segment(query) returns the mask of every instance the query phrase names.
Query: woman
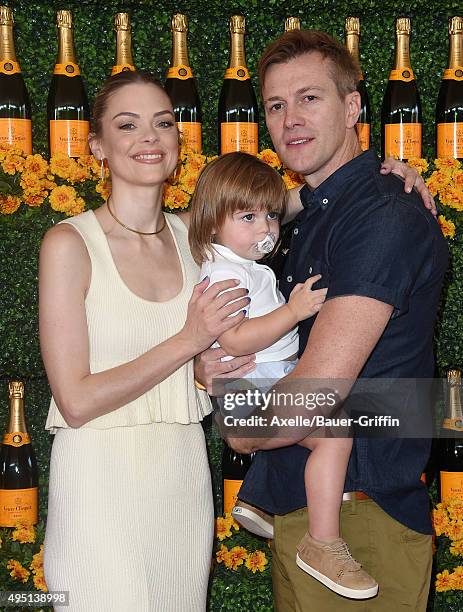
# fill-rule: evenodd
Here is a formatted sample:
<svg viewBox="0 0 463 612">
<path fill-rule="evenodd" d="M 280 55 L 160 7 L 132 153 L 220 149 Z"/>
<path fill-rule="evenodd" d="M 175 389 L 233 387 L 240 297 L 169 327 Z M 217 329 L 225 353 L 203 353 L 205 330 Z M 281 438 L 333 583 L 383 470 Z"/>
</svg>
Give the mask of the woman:
<svg viewBox="0 0 463 612">
<path fill-rule="evenodd" d="M 161 213 L 163 185 L 177 166 L 179 137 L 171 104 L 161 85 L 147 74 L 124 72 L 108 81 L 95 99 L 94 130 L 90 140 L 93 155 L 110 167 L 113 194 L 105 205 L 58 224 L 45 235 L 40 257 L 40 331 L 42 354 L 53 395 L 46 427 L 56 433 L 51 456 L 49 500 L 44 562 L 48 590 L 69 590 L 70 611 L 204 612 L 205 608 L 213 537 L 213 509 L 211 483 L 201 419 L 212 410 L 206 393 L 195 389 L 192 358 L 245 316 L 229 317 L 249 304 L 244 291 L 232 280 L 208 286 L 208 280 L 198 283 L 198 269 L 188 249 L 187 228 L 181 216 Z M 247 359 L 241 359 L 243 372 L 252 368 Z M 223 289 L 232 290 L 219 297 Z"/>
</svg>

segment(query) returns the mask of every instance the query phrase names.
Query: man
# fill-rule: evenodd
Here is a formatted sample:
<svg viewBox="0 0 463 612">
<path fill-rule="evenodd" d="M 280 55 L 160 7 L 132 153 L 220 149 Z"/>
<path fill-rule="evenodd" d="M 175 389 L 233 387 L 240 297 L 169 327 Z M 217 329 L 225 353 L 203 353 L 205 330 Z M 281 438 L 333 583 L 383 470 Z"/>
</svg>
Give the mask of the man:
<svg viewBox="0 0 463 612">
<path fill-rule="evenodd" d="M 355 131 L 360 105 L 356 85 L 359 70 L 346 50 L 328 35 L 313 31 L 287 32 L 264 50 L 259 69 L 267 126 L 279 158 L 291 169 L 303 175 L 306 184 L 300 193 L 303 209 L 295 221 L 290 248 L 280 280 L 280 288 L 286 298 L 296 284 L 319 272 L 328 288 L 327 300 L 317 317 L 300 323 L 300 361 L 285 381 L 301 379 L 432 378 L 434 371 L 432 344 L 434 322 L 447 261 L 447 247 L 434 218 L 422 206 L 416 194 L 404 195 L 402 182 L 391 176 L 380 175 L 374 151 L 361 153 Z M 283 612 L 331 612 L 335 611 L 388 612 L 400 607 L 425 612 L 432 563 L 429 503 L 425 486 L 419 481 L 429 453 L 429 442 L 421 439 L 377 439 L 355 438 L 345 486 L 346 493 L 341 512 L 342 537 L 348 542 L 352 553 L 379 582 L 379 596 L 365 602 L 343 599 L 298 569 L 295 560 L 296 545 L 308 527 L 304 482 L 304 467 L 309 451 L 297 445 L 258 453 L 240 493 L 240 499 L 275 514 L 273 553 L 273 579 L 276 611 Z M 233 439 L 230 444 L 241 453 L 275 447 L 274 441 Z"/>
</svg>

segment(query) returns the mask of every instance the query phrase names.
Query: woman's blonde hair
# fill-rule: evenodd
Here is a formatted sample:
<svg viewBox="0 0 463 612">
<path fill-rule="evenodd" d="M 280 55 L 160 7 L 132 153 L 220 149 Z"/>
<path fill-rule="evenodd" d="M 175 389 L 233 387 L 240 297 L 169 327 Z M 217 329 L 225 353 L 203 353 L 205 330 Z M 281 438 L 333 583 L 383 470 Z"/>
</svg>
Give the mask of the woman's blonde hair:
<svg viewBox="0 0 463 612">
<path fill-rule="evenodd" d="M 286 207 L 286 188 L 282 179 L 278 172 L 254 156 L 243 152 L 233 152 L 221 156 L 208 164 L 200 174 L 191 203 L 191 213 L 189 233 L 189 243 L 194 260 L 199 265 L 206 260 L 211 248 L 214 233 L 221 228 L 227 217 L 232 215 L 237 211 L 265 210 L 278 213 L 283 218 Z"/>
</svg>

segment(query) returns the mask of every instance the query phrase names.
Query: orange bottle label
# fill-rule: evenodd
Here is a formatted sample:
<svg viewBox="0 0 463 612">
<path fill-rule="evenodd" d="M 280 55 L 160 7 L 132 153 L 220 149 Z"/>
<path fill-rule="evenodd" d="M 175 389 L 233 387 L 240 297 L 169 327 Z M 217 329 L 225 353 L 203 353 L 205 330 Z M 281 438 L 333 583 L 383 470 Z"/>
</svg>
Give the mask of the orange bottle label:
<svg viewBox="0 0 463 612">
<path fill-rule="evenodd" d="M 3 444 L 12 446 L 19 447 L 26 444 L 30 444 L 31 439 L 28 433 L 22 432 L 15 432 L 13 433 L 5 433 L 3 437 Z"/>
<path fill-rule="evenodd" d="M 237 151 L 241 151 L 256 155 L 258 154 L 258 123 L 233 122 L 221 123 L 221 154 Z"/>
<path fill-rule="evenodd" d="M 121 72 L 126 71 L 136 71 L 136 67 L 130 64 L 122 64 L 120 65 L 115 65 L 112 67 L 111 76 L 112 76 Z"/>
<path fill-rule="evenodd" d="M 0 118 L 0 143 L 14 146 L 19 148 L 26 154 L 32 154 L 32 128 L 30 119 L 22 119 Z"/>
<path fill-rule="evenodd" d="M 225 73 L 224 79 L 230 79 L 245 80 L 250 79 L 250 74 L 248 70 L 245 66 L 240 66 L 233 68 L 228 68 Z"/>
<path fill-rule="evenodd" d="M 439 123 L 437 127 L 437 157 L 440 158 L 463 158 L 463 123 L 458 122 L 456 123 Z"/>
<path fill-rule="evenodd" d="M 184 80 L 194 77 L 190 66 L 184 65 L 178 65 L 170 68 L 167 73 L 167 78 L 176 78 Z"/>
<path fill-rule="evenodd" d="M 385 124 L 385 156 L 395 157 L 399 159 L 421 158 L 422 126 L 420 123 L 405 123 L 401 124 Z"/>
<path fill-rule="evenodd" d="M 460 81 L 463 80 L 463 67 L 458 66 L 454 68 L 445 70 L 442 78 L 445 80 L 456 80 Z"/>
<path fill-rule="evenodd" d="M 362 123 L 356 123 L 356 129 L 358 138 L 362 151 L 367 151 L 370 147 L 370 124 Z"/>
<path fill-rule="evenodd" d="M 202 149 L 202 124 L 198 122 L 178 122 L 177 125 L 180 132 L 183 138 L 183 144 L 186 149 L 190 149 L 196 153 L 201 153 Z"/>
<path fill-rule="evenodd" d="M 80 69 L 78 65 L 72 62 L 69 62 L 65 64 L 58 64 L 60 63 L 55 64 L 54 74 L 67 76 L 70 77 L 74 77 L 80 74 Z"/>
<path fill-rule="evenodd" d="M 389 80 L 400 80 L 405 82 L 409 82 L 415 79 L 413 71 L 410 67 L 403 67 L 405 68 L 395 69 L 391 70 L 389 76 Z"/>
<path fill-rule="evenodd" d="M 243 481 L 241 480 L 232 480 L 224 479 L 223 484 L 223 514 L 230 514 L 237 501 L 237 496 Z"/>
<path fill-rule="evenodd" d="M 35 488 L 19 489 L 0 489 L 0 527 L 14 527 L 20 522 L 35 524 L 38 522 L 38 490 L 36 486 Z"/>
<path fill-rule="evenodd" d="M 51 155 L 61 152 L 66 154 L 71 157 L 76 157 L 90 154 L 89 143 L 88 145 L 89 122 L 82 120 L 50 120 L 50 149 Z"/>
<path fill-rule="evenodd" d="M 452 498 L 463 499 L 463 472 L 452 472 L 440 471 L 441 495 L 441 501 L 443 501 Z"/>
<path fill-rule="evenodd" d="M 0 62 L 0 73 L 4 73 L 5 74 L 10 75 L 21 72 L 19 65 L 17 62 L 12 60 L 7 59 Z"/>
</svg>

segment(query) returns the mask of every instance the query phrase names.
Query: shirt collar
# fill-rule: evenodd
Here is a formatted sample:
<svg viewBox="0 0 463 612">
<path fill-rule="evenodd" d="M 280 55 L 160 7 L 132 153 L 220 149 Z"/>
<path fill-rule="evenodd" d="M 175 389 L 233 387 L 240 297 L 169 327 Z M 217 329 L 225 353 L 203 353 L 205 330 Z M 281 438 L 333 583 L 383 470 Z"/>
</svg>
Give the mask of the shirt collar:
<svg viewBox="0 0 463 612">
<path fill-rule="evenodd" d="M 220 244 L 213 243 L 211 246 L 212 253 L 210 250 L 207 254 L 209 262 L 213 260 L 213 259 L 218 260 L 224 259 L 230 261 L 245 264 L 251 264 L 255 263 L 254 260 L 244 258 L 236 254 L 232 250 L 225 246 Z"/>
<path fill-rule="evenodd" d="M 318 207 L 325 210 L 338 199 L 343 192 L 345 187 L 345 183 L 354 175 L 361 173 L 372 164 L 378 165 L 376 153 L 374 149 L 369 149 L 351 160 L 342 166 L 326 179 L 316 188 L 312 191 L 306 183 L 299 192 L 302 205 L 305 209 Z"/>
</svg>

